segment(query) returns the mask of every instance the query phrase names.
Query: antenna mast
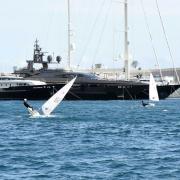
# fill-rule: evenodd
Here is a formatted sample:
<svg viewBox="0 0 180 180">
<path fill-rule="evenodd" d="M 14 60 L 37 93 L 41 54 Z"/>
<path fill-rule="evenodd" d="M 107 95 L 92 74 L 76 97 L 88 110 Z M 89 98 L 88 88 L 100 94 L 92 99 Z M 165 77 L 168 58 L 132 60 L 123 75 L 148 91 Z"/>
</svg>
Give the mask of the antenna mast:
<svg viewBox="0 0 180 180">
<path fill-rule="evenodd" d="M 71 66 L 71 25 L 70 10 L 70 0 L 66 0 L 68 1 L 68 57 L 67 66 L 69 70 Z"/>
<path fill-rule="evenodd" d="M 127 1 L 129 0 L 124 0 L 124 60 L 125 76 L 126 80 L 129 80 L 130 76 L 130 72 L 129 61 L 129 52 L 128 45 L 129 47 L 128 34 L 128 3 Z"/>
</svg>

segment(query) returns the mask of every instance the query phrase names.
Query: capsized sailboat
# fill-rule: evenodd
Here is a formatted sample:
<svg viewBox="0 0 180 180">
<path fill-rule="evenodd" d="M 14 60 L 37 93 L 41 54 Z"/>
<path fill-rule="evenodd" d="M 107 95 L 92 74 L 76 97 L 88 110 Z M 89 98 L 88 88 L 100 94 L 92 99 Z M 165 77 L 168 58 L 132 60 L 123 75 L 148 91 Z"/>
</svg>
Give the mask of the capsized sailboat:
<svg viewBox="0 0 180 180">
<path fill-rule="evenodd" d="M 43 104 L 41 108 L 42 112 L 43 113 L 37 112 L 39 111 L 32 109 L 34 108 L 27 108 L 29 113 L 30 113 L 31 116 L 38 116 L 42 115 L 49 116 L 61 102 L 69 91 L 72 86 L 74 83 L 76 79 L 76 77 L 74 78 L 62 88 L 58 91 L 48 100 Z"/>
<path fill-rule="evenodd" d="M 146 103 L 142 101 L 142 104 L 144 107 L 155 106 L 155 104 L 153 102 L 157 101 L 155 102 L 159 101 L 159 97 L 157 89 L 157 86 L 153 76 L 151 72 L 150 76 L 149 89 L 149 101 L 150 102 Z"/>
<path fill-rule="evenodd" d="M 74 83 L 76 79 L 75 77 L 73 80 L 72 80 L 57 92 L 45 103 L 44 103 L 42 107 L 42 111 L 44 115 L 50 115 L 54 110 L 61 102 L 70 89 Z"/>
</svg>

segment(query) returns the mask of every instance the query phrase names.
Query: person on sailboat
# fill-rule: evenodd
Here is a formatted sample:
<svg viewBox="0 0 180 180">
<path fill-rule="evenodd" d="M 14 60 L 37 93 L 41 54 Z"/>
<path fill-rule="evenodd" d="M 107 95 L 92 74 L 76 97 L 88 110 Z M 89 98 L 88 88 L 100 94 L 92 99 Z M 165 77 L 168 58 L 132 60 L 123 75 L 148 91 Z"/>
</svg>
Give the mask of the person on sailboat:
<svg viewBox="0 0 180 180">
<path fill-rule="evenodd" d="M 39 116 L 40 115 L 38 111 L 36 110 L 31 106 L 27 103 L 27 99 L 24 99 L 24 105 L 27 109 L 30 115 L 35 116 Z"/>
<path fill-rule="evenodd" d="M 32 111 L 33 109 L 34 108 L 27 103 L 27 99 L 24 99 L 24 105 L 26 108 L 30 108 Z"/>
<path fill-rule="evenodd" d="M 142 99 L 142 105 L 145 107 L 149 105 L 149 103 L 145 103 Z"/>
</svg>

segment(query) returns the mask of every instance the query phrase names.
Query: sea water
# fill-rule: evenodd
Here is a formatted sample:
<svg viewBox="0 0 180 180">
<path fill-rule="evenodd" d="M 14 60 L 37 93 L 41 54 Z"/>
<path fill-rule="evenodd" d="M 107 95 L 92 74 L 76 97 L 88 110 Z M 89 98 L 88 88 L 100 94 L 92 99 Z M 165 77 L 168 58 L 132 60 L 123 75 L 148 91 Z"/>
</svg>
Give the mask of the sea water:
<svg viewBox="0 0 180 180">
<path fill-rule="evenodd" d="M 157 103 L 155 107 L 147 108 L 142 107 L 141 101 L 64 101 L 50 117 L 31 118 L 27 112 L 21 101 L 0 101 L 0 179 L 19 179 L 35 180 L 54 179 L 111 179 L 169 179 L 180 179 L 180 100 L 164 100 Z M 39 108 L 43 103 L 43 101 L 29 101 L 35 108 Z"/>
</svg>

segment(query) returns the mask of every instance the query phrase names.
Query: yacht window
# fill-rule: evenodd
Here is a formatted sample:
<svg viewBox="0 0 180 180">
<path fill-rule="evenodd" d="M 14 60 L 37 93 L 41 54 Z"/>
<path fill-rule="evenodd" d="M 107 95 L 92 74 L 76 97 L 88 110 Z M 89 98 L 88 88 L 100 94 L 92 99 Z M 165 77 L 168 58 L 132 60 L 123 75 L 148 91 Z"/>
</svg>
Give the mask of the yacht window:
<svg viewBox="0 0 180 180">
<path fill-rule="evenodd" d="M 98 87 L 98 85 L 96 84 L 89 84 L 89 87 Z"/>
<path fill-rule="evenodd" d="M 84 75 L 80 74 L 78 74 L 78 77 L 86 77 Z"/>
<path fill-rule="evenodd" d="M 62 78 L 68 78 L 70 76 L 66 75 L 62 75 Z"/>
</svg>

